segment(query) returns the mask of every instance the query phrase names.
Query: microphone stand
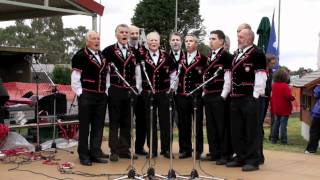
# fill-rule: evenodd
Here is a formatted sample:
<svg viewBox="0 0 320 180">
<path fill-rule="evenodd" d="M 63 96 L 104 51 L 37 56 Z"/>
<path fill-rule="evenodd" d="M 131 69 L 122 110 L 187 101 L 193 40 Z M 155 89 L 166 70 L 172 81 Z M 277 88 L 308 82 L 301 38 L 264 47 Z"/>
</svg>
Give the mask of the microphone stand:
<svg viewBox="0 0 320 180">
<path fill-rule="evenodd" d="M 38 56 L 34 56 L 36 64 L 38 64 L 40 68 L 40 71 L 45 73 L 46 76 L 48 80 L 49 80 L 52 87 L 53 99 L 53 118 L 52 122 L 53 126 L 53 131 L 52 140 L 51 149 L 54 149 L 54 152 L 57 152 L 57 149 L 59 149 L 68 152 L 72 154 L 74 153 L 73 151 L 69 151 L 65 149 L 57 148 L 56 142 L 55 143 L 56 137 L 56 124 L 57 124 L 56 103 L 57 87 L 56 85 L 48 74 L 43 68 L 41 64 L 39 63 L 38 58 L 39 58 Z"/>
<path fill-rule="evenodd" d="M 149 179 L 153 179 L 156 177 L 164 179 L 166 179 L 166 177 L 160 175 L 155 173 L 155 169 L 153 168 L 151 164 L 151 160 L 153 156 L 152 149 L 153 151 L 153 140 L 152 142 L 153 136 L 153 115 L 154 111 L 153 100 L 154 100 L 153 96 L 155 95 L 155 91 L 153 87 L 146 71 L 145 64 L 143 60 L 141 63 L 144 74 L 147 80 L 149 86 L 151 90 L 150 97 L 150 118 L 149 125 L 150 123 L 149 138 L 149 152 L 148 159 L 149 157 L 148 163 L 149 167 L 147 171 L 147 174 L 142 175 L 142 179 L 143 178 L 147 177 Z M 157 133 L 156 131 L 155 133 Z"/>
<path fill-rule="evenodd" d="M 37 123 L 36 130 L 36 134 L 37 138 L 36 140 L 37 142 L 36 141 L 35 151 L 38 152 L 42 150 L 42 148 L 40 144 L 40 135 L 39 130 L 40 132 L 39 125 L 39 109 L 38 105 L 39 97 L 39 79 L 38 72 L 36 72 L 32 61 L 32 57 L 28 55 L 25 58 L 26 60 L 30 62 L 32 70 L 34 73 L 34 79 L 36 83 L 36 114 L 35 112 L 36 120 L 36 125 Z"/>
<path fill-rule="evenodd" d="M 197 178 L 204 179 L 208 179 L 221 180 L 223 179 L 213 177 L 205 176 L 199 176 L 198 172 L 196 168 L 196 142 L 197 144 L 196 135 L 196 128 L 197 130 L 196 122 L 197 114 L 196 114 L 198 110 L 197 109 L 197 94 L 194 94 L 194 93 L 212 80 L 218 76 L 219 71 L 223 70 L 222 69 L 220 66 L 219 69 L 217 69 L 213 76 L 193 90 L 189 93 L 188 92 L 187 96 L 193 96 L 193 108 L 192 129 L 193 146 L 193 168 L 190 174 L 190 179 L 199 179 Z"/>
<path fill-rule="evenodd" d="M 174 89 L 176 86 L 177 81 L 180 74 L 181 64 L 179 64 L 178 70 L 176 75 L 173 81 L 170 86 L 169 90 L 167 92 L 169 99 L 169 109 L 170 119 L 169 117 L 170 123 L 169 121 L 170 129 L 170 147 L 169 151 L 170 155 L 170 164 L 168 173 L 167 178 L 168 179 L 174 179 L 178 177 L 180 179 L 188 179 L 187 177 L 179 176 L 179 175 L 177 176 L 174 169 L 173 168 L 173 154 L 172 150 L 173 132 L 173 102 L 172 98 L 174 91 Z"/>
<path fill-rule="evenodd" d="M 117 178 L 114 180 L 129 179 L 134 179 L 143 180 L 143 178 L 138 177 L 136 173 L 136 171 L 133 164 L 134 164 L 133 156 L 134 142 L 135 141 L 131 140 L 130 155 L 131 155 L 130 162 L 130 166 L 127 175 Z M 131 86 L 130 85 L 120 73 L 115 65 L 111 62 L 110 65 L 113 69 L 114 67 L 114 71 L 117 75 L 134 94 L 134 95 L 138 95 L 138 92 Z M 130 104 L 130 122 L 131 126 L 130 129 L 130 133 L 131 139 L 133 136 L 133 110 L 134 98 L 130 91 L 129 90 Z"/>
</svg>

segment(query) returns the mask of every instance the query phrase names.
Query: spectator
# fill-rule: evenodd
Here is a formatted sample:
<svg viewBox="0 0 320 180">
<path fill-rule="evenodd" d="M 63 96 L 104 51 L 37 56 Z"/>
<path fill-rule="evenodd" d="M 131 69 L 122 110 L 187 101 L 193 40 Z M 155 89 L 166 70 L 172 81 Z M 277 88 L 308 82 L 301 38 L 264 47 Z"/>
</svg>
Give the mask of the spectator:
<svg viewBox="0 0 320 180">
<path fill-rule="evenodd" d="M 316 153 L 319 144 L 320 134 L 320 85 L 317 85 L 314 90 L 314 96 L 316 99 L 316 103 L 313 108 L 311 112 L 312 120 L 309 133 L 310 133 L 309 143 L 308 144 L 305 153 L 308 154 L 312 154 Z"/>
<path fill-rule="evenodd" d="M 280 138 L 281 144 L 287 144 L 287 126 L 288 118 L 292 111 L 292 101 L 296 99 L 294 98 L 296 97 L 292 96 L 291 89 L 289 88 L 288 81 L 289 77 L 288 73 L 285 69 L 281 68 L 274 75 L 274 82 L 272 86 L 271 107 L 271 113 L 273 113 L 275 119 L 273 125 L 272 130 L 271 141 L 274 145 L 277 141 L 277 137 L 279 133 L 279 127 L 280 129 Z"/>
</svg>

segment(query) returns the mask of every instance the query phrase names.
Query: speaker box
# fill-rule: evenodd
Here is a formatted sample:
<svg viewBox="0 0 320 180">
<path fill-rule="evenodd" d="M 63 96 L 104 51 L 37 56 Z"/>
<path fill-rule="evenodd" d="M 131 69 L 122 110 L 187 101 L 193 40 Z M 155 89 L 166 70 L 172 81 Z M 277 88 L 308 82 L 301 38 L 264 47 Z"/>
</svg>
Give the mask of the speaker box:
<svg viewBox="0 0 320 180">
<path fill-rule="evenodd" d="M 53 115 L 54 113 L 54 99 L 56 99 L 56 115 L 61 114 L 66 114 L 67 110 L 67 106 L 66 95 L 62 93 L 53 93 L 53 94 L 46 96 L 45 96 L 38 100 L 40 101 L 38 103 L 39 107 L 39 111 L 43 110 L 48 112 L 49 115 Z"/>
<path fill-rule="evenodd" d="M 10 100 L 9 99 L 9 96 L 7 91 L 3 85 L 2 83 L 2 79 L 0 77 L 0 107 L 4 105 L 6 101 Z"/>
</svg>

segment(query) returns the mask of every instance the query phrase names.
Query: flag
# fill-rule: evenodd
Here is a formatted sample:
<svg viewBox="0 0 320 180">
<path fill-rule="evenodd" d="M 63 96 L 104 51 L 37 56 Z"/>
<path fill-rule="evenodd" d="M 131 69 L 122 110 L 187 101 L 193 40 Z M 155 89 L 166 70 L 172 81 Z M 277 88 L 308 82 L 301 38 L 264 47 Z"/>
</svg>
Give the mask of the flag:
<svg viewBox="0 0 320 180">
<path fill-rule="evenodd" d="M 274 15 L 275 13 L 273 12 L 272 22 L 270 36 L 269 35 L 269 40 L 267 49 L 266 53 L 268 54 L 272 54 L 276 56 L 277 62 L 274 68 L 278 69 L 279 65 L 279 51 L 278 47 L 276 34 L 274 20 Z"/>
</svg>

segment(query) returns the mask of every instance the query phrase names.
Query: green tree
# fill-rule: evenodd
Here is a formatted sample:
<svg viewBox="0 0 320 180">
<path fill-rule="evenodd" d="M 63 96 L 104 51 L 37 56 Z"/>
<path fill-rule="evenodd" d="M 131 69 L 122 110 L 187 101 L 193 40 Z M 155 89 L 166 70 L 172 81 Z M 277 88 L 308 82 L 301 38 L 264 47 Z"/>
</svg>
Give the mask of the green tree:
<svg viewBox="0 0 320 180">
<path fill-rule="evenodd" d="M 82 47 L 84 47 L 85 43 L 85 36 L 88 31 L 84 26 L 78 26 L 78 27 L 74 29 L 72 28 L 68 28 L 64 29 L 64 37 L 63 42 L 64 40 L 65 51 L 63 59 L 64 59 L 64 62 L 70 62 L 71 59 L 74 54 Z"/>
<path fill-rule="evenodd" d="M 77 50 L 83 47 L 85 39 L 85 34 L 88 30 L 84 26 L 80 26 L 76 28 L 63 28 L 63 22 L 61 16 L 52 17 L 40 18 L 31 19 L 29 25 L 25 23 L 25 20 L 17 20 L 15 25 L 9 26 L 3 29 L 0 28 L 0 45 L 7 46 L 32 48 L 48 50 L 44 56 L 40 56 L 39 62 L 43 63 L 64 64 L 69 64 L 72 56 Z"/>
<path fill-rule="evenodd" d="M 30 47 L 32 43 L 31 38 L 32 29 L 27 25 L 25 25 L 24 20 L 17 20 L 15 23 L 15 25 L 9 26 L 1 31 L 0 36 L 0 44 L 4 46 L 26 47 Z"/>
<path fill-rule="evenodd" d="M 70 80 L 71 75 L 71 71 L 70 67 L 68 67 L 60 65 L 56 65 L 54 68 L 53 72 L 52 73 L 53 77 L 53 81 L 58 84 L 62 84 L 69 85 L 71 84 L 71 78 Z"/>
<path fill-rule="evenodd" d="M 62 58 L 64 55 L 63 53 L 65 48 L 63 40 L 64 36 L 64 32 L 62 18 L 61 16 L 55 16 L 57 17 L 52 17 L 38 18 L 32 19 L 31 24 L 31 26 L 33 34 L 33 44 L 35 48 L 46 49 L 47 53 L 41 60 L 42 63 L 64 63 Z"/>
<path fill-rule="evenodd" d="M 145 29 L 146 33 L 153 31 L 157 31 L 161 37 L 161 45 L 167 49 L 169 48 L 168 37 L 170 33 L 174 31 L 175 21 L 175 0 L 141 0 L 137 5 L 135 9 L 134 15 L 131 20 L 133 24 Z M 197 35 L 201 39 L 205 34 L 204 27 L 202 24 L 203 20 L 199 12 L 199 0 L 178 0 L 178 20 L 177 31 L 184 35 L 188 33 L 193 33 Z"/>
</svg>

